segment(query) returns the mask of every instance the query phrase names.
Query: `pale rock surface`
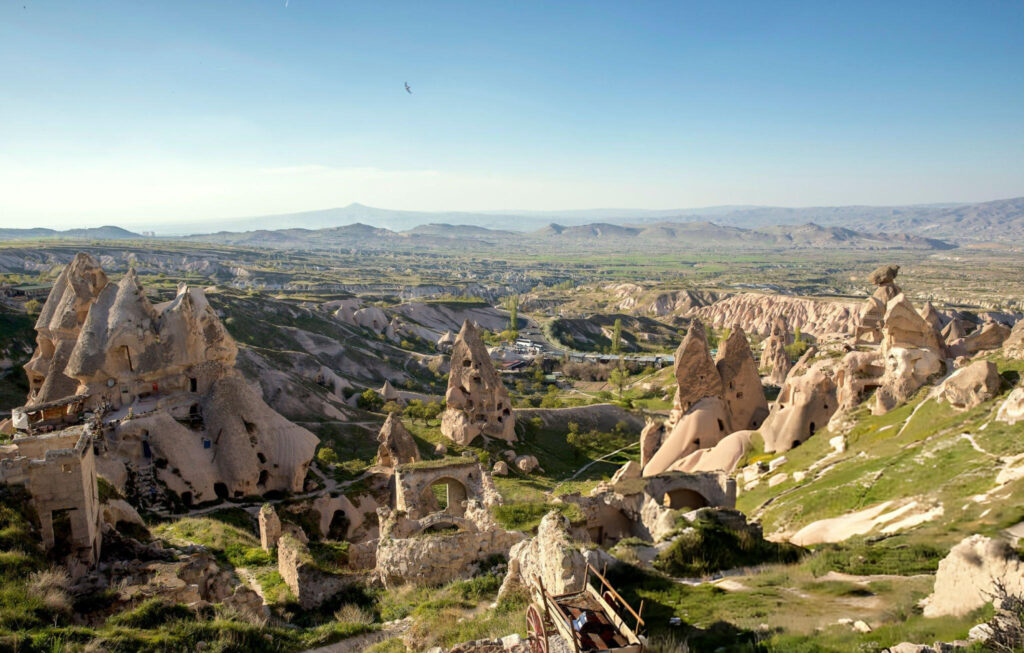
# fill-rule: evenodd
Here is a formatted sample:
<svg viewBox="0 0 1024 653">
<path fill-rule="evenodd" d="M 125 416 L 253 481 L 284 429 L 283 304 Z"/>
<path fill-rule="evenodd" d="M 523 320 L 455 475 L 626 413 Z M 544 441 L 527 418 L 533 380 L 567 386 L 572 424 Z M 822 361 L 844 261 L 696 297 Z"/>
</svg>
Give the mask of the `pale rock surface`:
<svg viewBox="0 0 1024 653">
<path fill-rule="evenodd" d="M 119 522 L 123 522 L 139 526 L 145 527 L 145 523 L 135 508 L 125 500 L 121 499 L 112 499 L 101 505 L 101 511 L 104 522 L 115 528 Z"/>
<path fill-rule="evenodd" d="M 493 467 L 492 474 L 499 476 L 507 476 L 509 472 L 508 464 L 504 461 L 497 461 Z"/>
<path fill-rule="evenodd" d="M 881 379 L 881 384 L 875 394 L 874 414 L 883 414 L 904 403 L 920 388 L 926 383 L 941 374 L 944 368 L 944 360 L 938 351 L 924 348 L 907 348 L 895 346 L 888 349 L 884 354 L 885 371 Z"/>
<path fill-rule="evenodd" d="M 944 341 L 947 345 L 951 345 L 955 342 L 966 337 L 967 333 L 962 320 L 957 317 L 953 317 L 941 331 L 941 335 Z"/>
<path fill-rule="evenodd" d="M 820 360 L 809 366 L 807 362 L 814 352 L 812 347 L 789 374 L 783 387 L 760 431 L 764 440 L 766 452 L 784 452 L 805 441 L 819 430 L 826 427 L 838 404 L 832 359 Z"/>
<path fill-rule="evenodd" d="M 696 310 L 695 315 L 718 329 L 738 325 L 747 332 L 763 336 L 769 336 L 774 324 L 781 317 L 791 329 L 799 328 L 802 333 L 817 339 L 840 338 L 853 334 L 859 322 L 858 307 L 855 302 L 833 301 L 751 293 L 740 293 Z"/>
<path fill-rule="evenodd" d="M 939 332 L 916 311 L 902 292 L 901 293 L 888 302 L 883 322 L 883 348 L 887 350 L 894 348 L 918 348 L 931 350 L 935 352 L 944 352 L 944 347 Z"/>
<path fill-rule="evenodd" d="M 714 446 L 730 433 L 728 409 L 724 401 L 717 397 L 704 397 L 696 402 L 687 413 L 683 414 L 666 438 L 664 442 L 644 468 L 644 476 L 650 476 L 662 473 L 682 458 L 702 448 L 709 448 Z"/>
<path fill-rule="evenodd" d="M 745 333 L 739 326 L 733 326 L 729 336 L 719 347 L 716 364 L 722 382 L 723 394 L 730 416 L 730 425 L 732 429 L 755 430 L 762 424 L 769 411 L 757 367 Z"/>
<path fill-rule="evenodd" d="M 1004 352 L 1007 357 L 1019 359 L 1024 358 L 1024 319 L 1016 323 L 1007 338 L 1003 344 L 1003 348 Z"/>
<path fill-rule="evenodd" d="M 951 354 L 957 356 L 971 356 L 979 352 L 997 349 L 1003 346 L 1005 341 L 1009 339 L 1012 332 L 1010 328 L 997 322 L 989 322 L 984 324 L 969 335 L 954 341 L 949 346 Z"/>
<path fill-rule="evenodd" d="M 532 472 L 539 467 L 539 461 L 534 455 L 523 455 L 516 458 L 515 463 L 516 467 L 522 472 L 528 474 Z"/>
<path fill-rule="evenodd" d="M 487 352 L 476 328 L 467 319 L 458 335 L 450 357 L 452 361 L 446 398 L 447 407 L 442 417 L 441 431 L 458 444 L 467 445 L 480 435 L 497 438 L 512 442 L 516 440 L 515 429 L 515 419 L 508 393 Z"/>
<path fill-rule="evenodd" d="M 36 321 L 37 347 L 31 359 L 25 366 L 30 388 L 28 404 L 37 404 L 57 400 L 76 394 L 78 382 L 65 373 L 65 369 L 91 306 L 108 282 L 107 276 L 94 258 L 84 253 L 79 253 L 58 277 Z"/>
<path fill-rule="evenodd" d="M 943 382 L 936 391 L 940 401 L 944 401 L 961 410 L 968 410 L 996 396 L 1000 391 L 1002 380 L 999 375 L 997 366 L 992 361 L 977 361 L 956 371 Z"/>
<path fill-rule="evenodd" d="M 513 546 L 509 554 L 508 572 L 499 592 L 499 599 L 520 588 L 533 586 L 535 576 L 543 582 L 545 590 L 554 595 L 578 591 L 582 588 L 585 577 L 586 563 L 583 554 L 573 543 L 569 534 L 569 520 L 554 509 L 542 519 L 536 536 Z"/>
<path fill-rule="evenodd" d="M 377 458 L 377 464 L 384 467 L 393 468 L 398 465 L 421 460 L 420 452 L 412 436 L 404 426 L 400 418 L 394 413 L 390 413 L 376 438 L 379 443 Z"/>
<path fill-rule="evenodd" d="M 664 422 L 659 420 L 652 420 L 648 418 L 640 436 L 641 459 L 640 466 L 645 467 L 663 443 L 666 435 Z"/>
<path fill-rule="evenodd" d="M 723 388 L 721 376 L 710 353 L 704 325 L 697 319 L 693 319 L 683 340 L 675 352 L 674 374 L 677 384 L 673 410 L 669 422 L 673 425 L 693 406 L 703 398 L 712 397 L 719 398 L 723 396 Z"/>
<path fill-rule="evenodd" d="M 258 521 L 261 545 L 261 548 L 266 551 L 276 548 L 278 541 L 282 535 L 282 524 L 273 506 L 269 504 L 264 504 L 261 508 L 258 514 Z"/>
<path fill-rule="evenodd" d="M 634 461 L 629 461 L 617 470 L 611 479 L 610 483 L 613 485 L 621 481 L 642 478 L 642 468 Z"/>
<path fill-rule="evenodd" d="M 925 617 L 962 616 L 990 602 L 995 580 L 1002 579 L 1009 594 L 1024 595 L 1024 563 L 1017 556 L 1007 542 L 973 534 L 957 544 L 939 564 L 933 593 L 923 601 Z"/>
<path fill-rule="evenodd" d="M 756 432 L 749 430 L 741 430 L 733 433 L 723 438 L 713 447 L 706 449 L 700 449 L 680 459 L 670 467 L 668 471 L 696 472 L 720 470 L 730 474 L 734 471 L 752 445 L 753 438 Z"/>
<path fill-rule="evenodd" d="M 996 418 L 998 421 L 1005 422 L 1011 425 L 1015 424 L 1020 421 L 1024 420 L 1024 386 L 1017 386 L 1007 397 L 999 409 Z"/>
<path fill-rule="evenodd" d="M 777 319 L 773 324 L 771 332 L 763 343 L 760 364 L 765 373 L 765 380 L 768 384 L 781 387 L 787 375 L 792 367 L 792 363 L 785 349 L 786 345 L 790 344 L 788 329 L 782 319 Z"/>
</svg>

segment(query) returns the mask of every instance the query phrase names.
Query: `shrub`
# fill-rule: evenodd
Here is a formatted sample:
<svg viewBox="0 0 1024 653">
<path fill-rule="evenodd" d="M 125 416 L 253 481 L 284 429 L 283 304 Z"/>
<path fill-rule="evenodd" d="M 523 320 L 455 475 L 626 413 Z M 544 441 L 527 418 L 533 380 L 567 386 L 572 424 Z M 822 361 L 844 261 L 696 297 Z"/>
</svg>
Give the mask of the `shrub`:
<svg viewBox="0 0 1024 653">
<path fill-rule="evenodd" d="M 195 619 L 195 614 L 185 605 L 168 601 L 158 597 L 154 597 L 143 602 L 131 610 L 120 613 L 107 620 L 110 625 L 144 629 L 152 629 L 171 622 Z"/>
</svg>

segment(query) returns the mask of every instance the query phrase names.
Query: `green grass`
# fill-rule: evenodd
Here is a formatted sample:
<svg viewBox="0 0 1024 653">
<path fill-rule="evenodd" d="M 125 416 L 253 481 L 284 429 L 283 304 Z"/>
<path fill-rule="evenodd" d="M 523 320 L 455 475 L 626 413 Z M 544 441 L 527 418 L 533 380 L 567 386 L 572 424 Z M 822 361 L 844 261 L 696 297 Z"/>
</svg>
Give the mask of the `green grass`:
<svg viewBox="0 0 1024 653">
<path fill-rule="evenodd" d="M 926 543 L 912 541 L 909 536 L 898 536 L 875 542 L 859 538 L 854 538 L 838 544 L 826 544 L 819 546 L 803 565 L 817 577 L 832 571 L 857 575 L 891 574 L 898 575 L 930 574 L 936 571 L 939 561 L 948 553 L 947 549 Z"/>
<path fill-rule="evenodd" d="M 259 542 L 253 534 L 214 518 L 206 517 L 187 517 L 176 521 L 158 525 L 152 529 L 153 534 L 157 537 L 184 544 L 198 544 L 206 547 L 221 561 L 236 567 L 248 567 L 266 565 L 275 562 L 272 554 L 260 548 Z"/>
<path fill-rule="evenodd" d="M 534 531 L 548 512 L 556 510 L 568 518 L 570 522 L 577 523 L 586 519 L 578 505 L 571 503 L 551 503 L 540 501 L 529 502 L 508 503 L 492 507 L 492 513 L 495 519 L 501 527 L 507 530 L 517 530 L 527 532 Z"/>
</svg>

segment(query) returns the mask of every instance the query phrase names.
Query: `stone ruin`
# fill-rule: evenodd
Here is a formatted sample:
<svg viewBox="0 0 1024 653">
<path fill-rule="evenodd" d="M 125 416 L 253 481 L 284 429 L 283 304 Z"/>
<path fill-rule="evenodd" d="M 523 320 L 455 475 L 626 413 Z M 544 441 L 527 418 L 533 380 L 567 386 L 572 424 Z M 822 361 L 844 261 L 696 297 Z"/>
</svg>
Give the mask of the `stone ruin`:
<svg viewBox="0 0 1024 653">
<path fill-rule="evenodd" d="M 0 484 L 23 486 L 28 491 L 32 506 L 39 520 L 44 548 L 67 560 L 72 574 L 76 575 L 99 560 L 102 542 L 102 516 L 98 490 L 96 464 L 90 428 L 80 424 L 51 434 L 17 438 L 13 444 L 0 445 Z"/>
<path fill-rule="evenodd" d="M 690 456 L 704 449 L 710 449 L 732 433 L 759 428 L 769 411 L 758 370 L 744 332 L 737 325 L 718 350 L 717 360 L 712 359 L 703 324 L 695 318 L 675 355 L 675 373 L 677 388 L 670 416 L 664 424 L 650 423 L 641 435 L 641 453 L 644 476 L 651 476 L 667 471 L 684 471 L 692 468 Z"/>
<path fill-rule="evenodd" d="M 455 341 L 451 356 L 451 367 L 446 398 L 446 409 L 442 416 L 441 432 L 460 445 L 467 445 L 480 435 L 497 438 L 511 442 L 516 440 L 515 429 L 515 418 L 509 396 L 499 375 L 495 368 L 475 326 L 466 319 Z"/>
<path fill-rule="evenodd" d="M 210 500 L 261 494 L 272 490 L 301 491 L 318 438 L 270 409 L 234 367 L 237 348 L 201 290 L 182 285 L 173 299 L 153 306 L 132 269 L 118 283 L 110 282 L 94 258 L 80 253 L 61 273 L 37 320 L 37 350 L 26 367 L 30 383 L 29 404 L 12 411 L 16 438 L 63 429 L 90 417 L 94 421 L 98 472 L 124 492 L 131 478 L 134 490 L 144 500 L 153 500 L 166 488 L 187 505 Z"/>
</svg>

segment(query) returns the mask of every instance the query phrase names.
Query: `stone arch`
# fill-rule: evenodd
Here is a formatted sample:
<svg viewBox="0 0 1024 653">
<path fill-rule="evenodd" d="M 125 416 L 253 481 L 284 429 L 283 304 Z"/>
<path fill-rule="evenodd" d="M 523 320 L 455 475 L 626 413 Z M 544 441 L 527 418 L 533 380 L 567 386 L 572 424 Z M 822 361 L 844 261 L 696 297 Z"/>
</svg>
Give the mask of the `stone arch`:
<svg viewBox="0 0 1024 653">
<path fill-rule="evenodd" d="M 424 491 L 424 501 L 427 506 L 436 507 L 435 512 L 441 512 L 461 517 L 465 511 L 464 503 L 468 497 L 468 490 L 462 482 L 449 476 L 441 475 L 431 481 Z"/>
<path fill-rule="evenodd" d="M 693 489 L 685 488 L 677 488 L 666 492 L 662 500 L 663 505 L 671 509 L 687 509 L 692 510 L 709 506 L 708 500 L 701 494 Z"/>
</svg>

